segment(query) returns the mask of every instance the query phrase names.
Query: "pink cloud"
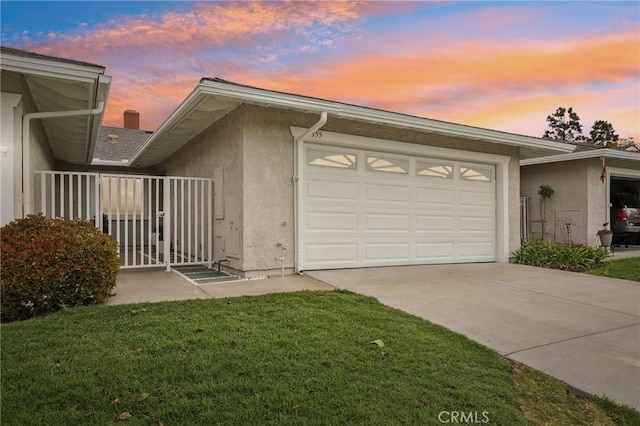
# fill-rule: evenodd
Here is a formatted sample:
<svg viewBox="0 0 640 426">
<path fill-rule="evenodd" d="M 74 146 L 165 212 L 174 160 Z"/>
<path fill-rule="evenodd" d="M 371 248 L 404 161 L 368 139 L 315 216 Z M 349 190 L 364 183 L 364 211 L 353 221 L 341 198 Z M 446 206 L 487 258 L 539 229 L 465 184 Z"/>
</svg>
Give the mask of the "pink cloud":
<svg viewBox="0 0 640 426">
<path fill-rule="evenodd" d="M 618 32 L 607 35 L 557 39 L 551 42 L 526 39 L 493 40 L 503 25 L 526 25 L 527 13 L 493 9 L 459 17 L 454 21 L 440 22 L 416 35 L 411 28 L 393 33 L 363 33 L 365 19 L 399 9 L 410 10 L 418 5 L 411 2 L 322 2 L 320 6 L 313 2 L 201 3 L 193 11 L 172 12 L 159 16 L 137 16 L 67 35 L 58 35 L 33 46 L 35 51 L 105 64 L 113 80 L 105 124 L 121 125 L 123 110 L 132 108 L 140 110 L 143 128 L 155 129 L 189 93 L 203 76 L 216 76 L 265 88 L 342 101 L 451 121 L 537 135 L 542 133 L 535 123 L 544 122 L 544 117 L 560 105 L 571 106 L 599 119 L 611 120 L 618 131 L 640 136 L 640 126 L 637 119 L 640 64 L 640 40 L 637 28 L 622 27 Z M 441 28 L 452 25 L 465 25 L 492 30 L 476 38 L 456 38 Z M 621 89 L 612 96 L 611 89 L 594 90 L 591 86 L 603 84 Z M 591 126 L 584 117 L 585 130 Z M 294 61 L 283 61 L 284 55 Z"/>
</svg>

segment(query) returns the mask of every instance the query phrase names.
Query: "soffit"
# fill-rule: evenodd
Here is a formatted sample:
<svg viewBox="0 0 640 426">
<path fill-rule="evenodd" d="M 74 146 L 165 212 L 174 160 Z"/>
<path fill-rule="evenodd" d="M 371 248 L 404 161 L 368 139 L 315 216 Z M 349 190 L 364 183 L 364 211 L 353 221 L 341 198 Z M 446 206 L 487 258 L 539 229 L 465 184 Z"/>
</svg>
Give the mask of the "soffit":
<svg viewBox="0 0 640 426">
<path fill-rule="evenodd" d="M 141 148 L 144 152 L 142 158 L 138 152 L 138 156 L 141 160 L 135 163 L 135 167 L 145 167 L 155 165 L 161 162 L 199 134 L 240 105 L 238 100 L 231 101 L 207 96 L 202 94 L 195 97 L 189 106 L 161 126 L 150 139 L 151 141 L 158 132 L 162 132 L 162 137 L 157 139 Z"/>
<path fill-rule="evenodd" d="M 26 112 L 55 112 L 94 109 L 102 102 L 106 104 L 110 83 L 110 77 L 103 75 L 104 68 L 96 65 L 24 52 L 13 49 L 3 48 L 1 65 L 3 70 L 13 76 L 21 76 L 35 105 L 35 111 Z M 41 122 L 54 158 L 75 164 L 87 164 L 91 162 L 103 113 L 96 116 L 75 116 L 32 120 Z"/>
</svg>

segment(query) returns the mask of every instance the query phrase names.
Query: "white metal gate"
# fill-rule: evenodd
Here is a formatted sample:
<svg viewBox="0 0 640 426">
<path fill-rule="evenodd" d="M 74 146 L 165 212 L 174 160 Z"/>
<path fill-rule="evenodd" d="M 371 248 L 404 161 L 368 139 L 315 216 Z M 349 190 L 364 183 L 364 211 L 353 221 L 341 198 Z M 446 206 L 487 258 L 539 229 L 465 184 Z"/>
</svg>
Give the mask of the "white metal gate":
<svg viewBox="0 0 640 426">
<path fill-rule="evenodd" d="M 205 264 L 211 267 L 213 260 L 213 179 L 202 178 L 49 171 L 36 172 L 36 193 L 41 194 L 36 201 L 36 209 L 48 217 L 89 220 L 105 233 L 111 235 L 117 240 L 121 259 L 121 268 L 137 268 L 164 265 L 168 268 L 175 265 L 196 264 Z"/>
</svg>

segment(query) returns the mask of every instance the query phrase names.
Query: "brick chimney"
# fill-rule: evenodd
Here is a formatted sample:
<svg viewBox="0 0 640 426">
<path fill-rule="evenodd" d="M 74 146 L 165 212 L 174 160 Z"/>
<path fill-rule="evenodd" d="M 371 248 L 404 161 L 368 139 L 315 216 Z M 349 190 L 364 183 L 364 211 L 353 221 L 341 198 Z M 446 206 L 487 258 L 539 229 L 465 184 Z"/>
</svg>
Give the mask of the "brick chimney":
<svg viewBox="0 0 640 426">
<path fill-rule="evenodd" d="M 130 129 L 134 129 L 139 130 L 140 126 L 140 113 L 135 110 L 125 110 L 124 113 L 124 128 Z"/>
</svg>

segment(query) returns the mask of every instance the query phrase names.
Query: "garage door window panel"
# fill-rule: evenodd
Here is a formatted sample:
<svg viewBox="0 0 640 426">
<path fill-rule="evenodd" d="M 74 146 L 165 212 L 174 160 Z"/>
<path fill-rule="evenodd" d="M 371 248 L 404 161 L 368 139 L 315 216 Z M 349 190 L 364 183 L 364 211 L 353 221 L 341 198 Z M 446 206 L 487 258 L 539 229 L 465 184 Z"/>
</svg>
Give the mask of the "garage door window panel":
<svg viewBox="0 0 640 426">
<path fill-rule="evenodd" d="M 307 150 L 307 164 L 312 166 L 339 169 L 349 169 L 353 170 L 357 169 L 357 154 L 347 152 L 329 151 L 311 149 Z"/>
<path fill-rule="evenodd" d="M 365 158 L 367 163 L 366 168 L 369 171 L 393 173 L 404 174 L 408 174 L 409 170 L 409 161 L 405 159 L 399 159 L 387 157 L 369 155 Z"/>
<path fill-rule="evenodd" d="M 468 181 L 483 182 L 493 182 L 493 170 L 489 168 L 486 168 L 474 166 L 460 166 L 459 179 Z"/>
<path fill-rule="evenodd" d="M 416 161 L 416 175 L 431 178 L 449 179 L 453 179 L 454 175 L 454 169 L 453 164 L 449 164 L 445 163 L 428 161 Z"/>
</svg>

